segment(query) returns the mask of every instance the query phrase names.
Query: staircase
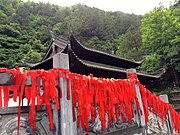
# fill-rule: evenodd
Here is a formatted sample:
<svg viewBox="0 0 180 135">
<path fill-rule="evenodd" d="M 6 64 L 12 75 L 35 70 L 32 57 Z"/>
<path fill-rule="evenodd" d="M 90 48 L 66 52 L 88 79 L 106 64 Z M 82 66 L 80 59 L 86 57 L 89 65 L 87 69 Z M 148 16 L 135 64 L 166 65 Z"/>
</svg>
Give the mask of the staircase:
<svg viewBox="0 0 180 135">
<path fill-rule="evenodd" d="M 173 90 L 172 92 L 171 90 L 170 97 L 170 101 L 173 106 L 173 107 L 180 115 L 180 90 Z"/>
</svg>

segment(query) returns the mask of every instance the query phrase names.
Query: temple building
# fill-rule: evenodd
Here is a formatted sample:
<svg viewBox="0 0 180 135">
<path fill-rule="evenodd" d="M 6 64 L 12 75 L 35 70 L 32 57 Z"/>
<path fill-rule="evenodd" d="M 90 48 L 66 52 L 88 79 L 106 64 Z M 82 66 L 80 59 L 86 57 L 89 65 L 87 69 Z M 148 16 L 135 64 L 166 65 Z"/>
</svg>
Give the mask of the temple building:
<svg viewBox="0 0 180 135">
<path fill-rule="evenodd" d="M 61 38 L 56 38 L 52 40 L 44 56 L 40 62 L 38 63 L 30 63 L 26 62 L 26 64 L 30 66 L 33 69 L 45 69 L 47 70 L 53 68 L 53 56 L 60 52 L 63 53 L 68 54 L 69 58 L 69 67 L 71 72 L 78 73 L 84 75 L 94 74 L 93 75 L 93 76 L 98 77 L 108 78 L 123 79 L 127 78 L 127 69 L 135 68 L 134 69 L 138 68 L 142 64 L 143 60 L 141 61 L 135 61 L 116 56 L 100 51 L 88 48 L 80 43 L 73 35 L 71 35 L 69 41 L 67 41 Z M 150 74 L 139 72 L 137 72 L 137 75 L 141 83 L 145 85 L 146 87 L 150 89 L 159 88 L 162 81 L 165 75 L 165 71 L 163 71 L 157 74 Z"/>
<path fill-rule="evenodd" d="M 134 61 L 119 57 L 103 52 L 88 48 L 81 44 L 74 36 L 70 36 L 70 39 L 67 41 L 63 39 L 59 38 L 52 40 L 48 48 L 41 61 L 37 63 L 24 62 L 28 65 L 33 69 L 43 69 L 48 70 L 53 68 L 60 67 L 68 68 L 71 72 L 80 74 L 85 75 L 93 74 L 94 77 L 112 78 L 119 79 L 127 79 L 127 69 L 135 69 L 142 65 L 142 61 Z M 14 93 L 3 95 L 4 101 L 12 101 L 13 106 L 6 107 L 0 108 L 0 120 L 3 121 L 0 127 L 0 133 L 7 134 L 17 134 L 18 124 L 18 120 L 17 113 L 20 117 L 18 110 L 21 112 L 21 116 L 19 120 L 20 126 L 20 134 L 40 134 L 57 135 L 61 134 L 63 135 L 86 134 L 82 130 L 82 128 L 77 128 L 77 120 L 74 120 L 72 116 L 80 116 L 77 114 L 73 115 L 72 104 L 72 98 L 67 98 L 68 92 L 67 94 L 68 89 L 67 88 L 68 84 L 66 79 L 62 79 L 62 83 L 60 83 L 62 90 L 62 96 L 60 100 L 60 92 L 58 89 L 58 99 L 60 102 L 60 110 L 57 110 L 55 103 L 52 104 L 52 108 L 53 123 L 55 127 L 55 130 L 51 131 L 49 125 L 50 117 L 46 117 L 51 114 L 47 110 L 47 106 L 41 106 L 36 113 L 36 131 L 33 131 L 31 127 L 28 126 L 29 112 L 32 112 L 29 107 L 30 103 L 34 103 L 32 98 L 29 103 L 26 95 L 24 95 L 22 103 L 17 105 L 18 104 L 13 104 Z M 167 120 L 162 120 L 162 124 L 160 121 L 161 117 L 149 108 L 149 123 L 145 124 L 145 115 L 140 91 L 139 86 L 135 84 L 137 99 L 140 104 L 140 109 L 142 110 L 142 114 L 138 111 L 138 107 L 136 108 L 133 103 L 133 109 L 131 110 L 134 114 L 133 119 L 130 124 L 127 118 L 125 123 L 121 118 L 115 122 L 110 123 L 110 127 L 102 132 L 101 127 L 102 120 L 97 116 L 94 123 L 89 118 L 88 123 L 89 123 L 88 132 L 93 135 L 98 134 L 108 135 L 113 134 L 142 134 L 146 133 L 150 134 L 159 133 L 172 133 L 170 118 L 168 114 Z M 150 90 L 160 87 L 166 75 L 166 72 L 162 72 L 158 74 L 148 74 L 137 72 L 137 76 L 142 84 L 146 86 Z M 33 75 L 27 77 L 25 84 L 27 86 L 31 86 L 34 84 L 39 90 L 39 94 L 45 93 L 45 89 L 42 85 L 42 81 L 39 80 L 39 87 L 36 79 L 33 84 L 33 80 Z M 12 74 L 2 72 L 0 75 L 0 86 L 9 85 L 14 83 L 12 78 Z M 36 98 L 36 93 L 37 89 L 34 89 L 34 91 L 29 94 L 33 97 L 35 95 L 34 102 Z M 109 116 L 112 117 L 109 112 L 103 113 L 109 115 L 104 115 L 106 120 L 109 120 Z M 75 111 L 73 112 L 78 112 L 80 104 L 76 104 Z M 99 105 L 97 103 L 96 105 L 92 104 L 98 110 Z M 32 89 L 31 87 L 25 92 L 29 93 Z M 158 124 L 150 121 L 157 121 L 158 118 Z M 45 95 L 44 97 L 38 101 L 44 100 Z M 122 102 L 126 109 L 126 104 Z M 17 106 L 21 104 L 21 108 Z M 105 119 L 106 124 L 108 125 L 108 123 Z M 126 116 L 128 119 L 128 112 Z M 24 87 L 18 87 L 21 89 Z M 129 99 L 129 103 L 131 103 Z M 81 107 L 80 108 L 85 109 Z"/>
</svg>

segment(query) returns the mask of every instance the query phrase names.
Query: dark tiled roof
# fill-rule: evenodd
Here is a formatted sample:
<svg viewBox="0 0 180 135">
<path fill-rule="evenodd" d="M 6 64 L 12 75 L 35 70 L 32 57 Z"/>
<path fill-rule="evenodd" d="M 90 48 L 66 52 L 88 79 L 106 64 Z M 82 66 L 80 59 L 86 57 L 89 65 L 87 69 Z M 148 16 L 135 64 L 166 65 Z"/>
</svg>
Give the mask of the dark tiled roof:
<svg viewBox="0 0 180 135">
<path fill-rule="evenodd" d="M 127 78 L 127 69 L 134 68 L 141 65 L 142 61 L 138 62 L 119 57 L 99 51 L 92 49 L 90 49 L 84 46 L 77 41 L 74 37 L 75 36 L 71 36 L 70 39 L 70 44 L 68 44 L 68 42 L 64 40 L 56 39 L 52 41 L 51 42 L 47 51 L 42 60 L 38 63 L 31 63 L 25 62 L 26 64 L 31 66 L 34 69 L 43 69 L 47 70 L 53 68 L 53 56 L 61 52 L 61 53 L 65 53 L 69 55 L 69 63 L 70 71 L 76 73 L 83 74 L 87 75 L 92 74 L 97 77 L 123 79 Z M 149 74 L 136 71 L 139 79 L 142 84 L 146 85 L 147 88 L 152 88 L 159 87 L 160 85 L 160 80 L 165 77 L 162 77 L 165 75 L 165 71 L 163 71 L 157 74 Z M 56 46 L 56 49 L 52 47 Z"/>
<path fill-rule="evenodd" d="M 51 41 L 51 44 L 50 44 L 48 49 L 42 60 L 38 63 L 34 63 L 26 62 L 25 63 L 30 66 L 34 69 L 41 68 L 45 68 L 44 65 L 48 63 L 48 64 L 51 63 L 51 66 L 48 68 L 53 68 L 52 63 L 52 58 L 54 54 L 53 52 L 52 54 L 53 47 L 52 49 L 52 44 L 56 45 L 59 49 L 59 51 L 54 53 L 56 54 L 60 52 L 66 53 L 70 54 L 67 52 L 70 51 L 72 56 L 70 57 L 70 63 L 71 65 L 76 64 L 77 68 L 70 68 L 72 71 L 86 74 L 87 71 L 89 75 L 89 71 L 93 72 L 100 75 L 100 73 L 104 73 L 105 74 L 110 78 L 112 73 L 117 78 L 121 75 L 126 77 L 126 69 L 132 68 L 136 68 L 137 66 L 141 65 L 142 61 L 136 62 L 138 61 L 133 61 L 123 58 L 92 49 L 90 49 L 84 46 L 77 41 L 74 37 L 75 36 L 71 36 L 70 39 L 70 44 L 68 47 L 68 43 L 66 40 L 57 38 Z M 141 78 L 157 79 L 162 77 L 164 73 L 164 71 L 161 72 L 157 74 L 150 74 L 139 72 L 137 72 L 138 77 Z M 82 71 L 84 70 L 81 68 L 86 68 L 86 71 Z M 109 75 L 106 74 L 107 70 Z"/>
<path fill-rule="evenodd" d="M 73 37 L 75 36 L 71 36 L 70 40 L 70 44 L 72 49 L 79 58 L 85 60 L 94 62 L 99 63 L 105 64 L 109 65 L 114 66 L 125 68 L 135 68 L 139 66 L 140 66 L 143 61 L 134 61 L 120 57 L 115 56 L 101 51 L 93 50 L 95 49 L 90 49 L 84 46 L 75 38 Z"/>
<path fill-rule="evenodd" d="M 101 69 L 113 72 L 117 72 L 117 74 L 119 73 L 123 74 L 121 73 L 126 74 L 127 72 L 126 70 L 128 69 L 118 67 L 105 64 L 95 62 L 84 60 L 83 60 L 79 58 L 78 57 L 73 50 L 71 50 L 72 56 L 73 56 L 75 61 L 78 62 L 79 62 L 85 66 L 92 68 Z M 137 75 L 142 77 L 146 77 L 150 79 L 157 79 L 162 77 L 165 72 L 164 70 L 162 71 L 157 74 L 149 74 L 141 72 L 137 72 Z"/>
</svg>

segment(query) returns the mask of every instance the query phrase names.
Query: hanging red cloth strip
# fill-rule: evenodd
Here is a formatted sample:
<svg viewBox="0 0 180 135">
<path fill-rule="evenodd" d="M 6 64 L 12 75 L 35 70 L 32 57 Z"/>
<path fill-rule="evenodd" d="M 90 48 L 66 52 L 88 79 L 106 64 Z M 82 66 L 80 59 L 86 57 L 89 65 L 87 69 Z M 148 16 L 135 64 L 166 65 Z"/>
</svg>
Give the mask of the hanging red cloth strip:
<svg viewBox="0 0 180 135">
<path fill-rule="evenodd" d="M 37 71 L 36 84 L 36 89 L 37 103 L 37 110 L 40 110 L 41 108 L 42 103 L 42 99 L 40 91 L 41 89 L 41 85 L 40 87 L 41 83 L 40 84 L 41 80 L 41 76 L 42 78 L 41 71 L 39 70 Z"/>
<path fill-rule="evenodd" d="M 3 90 L 1 85 L 0 88 L 0 107 L 2 107 L 2 90 Z"/>
<path fill-rule="evenodd" d="M 140 83 L 138 80 L 137 82 L 139 86 L 142 99 L 143 106 L 144 110 L 145 120 L 146 123 L 148 123 L 149 119 L 148 120 L 149 113 L 147 101 L 146 91 L 147 92 L 145 87 L 141 84 Z"/>
<path fill-rule="evenodd" d="M 60 109 L 60 107 L 58 99 L 58 94 L 56 88 L 56 84 L 57 80 L 56 80 L 59 76 L 57 71 L 55 70 L 50 70 L 49 73 L 50 77 L 49 75 L 49 82 L 50 92 L 49 90 L 50 95 L 50 99 L 53 99 L 56 103 L 56 109 Z"/>
<path fill-rule="evenodd" d="M 19 94 L 19 101 L 18 106 L 19 104 L 18 109 L 18 133 L 19 135 L 20 125 L 20 116 L 21 108 L 21 104 L 23 97 L 25 87 L 25 83 L 27 78 L 27 72 L 29 71 L 25 71 L 23 68 L 20 72 L 21 72 L 21 77 L 22 75 L 21 79 L 22 78 L 20 87 L 19 88 L 19 92 L 18 90 Z M 18 70 L 20 70 L 19 68 Z"/>
<path fill-rule="evenodd" d="M 27 96 L 30 97 L 30 108 L 28 118 L 28 124 L 32 126 L 33 130 L 37 129 L 36 128 L 36 110 L 35 106 L 36 92 L 36 80 L 37 72 L 35 71 L 31 71 L 30 70 L 29 75 L 31 75 L 31 87 L 25 90 L 29 90 L 31 91 L 26 93 L 31 94 Z"/>
<path fill-rule="evenodd" d="M 54 91 L 55 89 L 52 90 L 50 84 L 50 74 L 46 71 L 45 71 L 42 73 L 43 77 L 42 75 L 43 84 L 43 88 L 44 92 L 43 95 L 43 100 L 46 105 L 47 109 L 48 116 L 50 124 L 50 129 L 53 130 L 54 128 L 54 126 L 52 116 L 52 109 L 50 103 L 50 99 L 52 98 L 49 98 L 53 96 L 52 93 L 56 91 Z"/>
<path fill-rule="evenodd" d="M 4 107 L 8 107 L 9 95 L 10 90 L 10 86 L 3 86 L 3 90 L 4 100 Z"/>
</svg>

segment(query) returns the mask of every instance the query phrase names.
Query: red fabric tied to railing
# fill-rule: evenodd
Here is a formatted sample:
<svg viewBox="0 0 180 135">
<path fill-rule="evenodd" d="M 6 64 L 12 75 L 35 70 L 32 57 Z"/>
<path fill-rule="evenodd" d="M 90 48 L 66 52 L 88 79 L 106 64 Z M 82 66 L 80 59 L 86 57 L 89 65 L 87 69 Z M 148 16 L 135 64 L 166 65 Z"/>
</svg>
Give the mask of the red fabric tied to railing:
<svg viewBox="0 0 180 135">
<path fill-rule="evenodd" d="M 92 74 L 88 76 L 72 73 L 65 69 L 59 68 L 55 68 L 48 71 L 42 70 L 30 70 L 30 71 L 16 67 L 15 69 L 0 68 L 0 73 L 7 73 L 12 75 L 11 85 L 7 86 L 4 85 L 0 86 L 0 107 L 3 106 L 2 96 L 4 95 L 4 106 L 9 106 L 8 105 L 9 97 L 9 91 L 13 92 L 14 96 L 13 97 L 14 101 L 19 101 L 18 114 L 18 128 L 20 128 L 20 105 L 24 95 L 25 99 L 26 97 L 30 107 L 28 118 L 28 124 L 32 126 L 33 130 L 37 129 L 36 128 L 36 110 L 41 108 L 42 105 L 45 105 L 47 110 L 50 125 L 50 129 L 53 130 L 54 128 L 52 112 L 52 103 L 56 103 L 56 109 L 60 109 L 59 98 L 63 97 L 62 90 L 60 84 L 60 78 L 66 79 L 67 84 L 67 90 L 66 88 L 67 95 L 66 99 L 69 100 L 72 98 L 72 115 L 74 122 L 76 119 L 75 110 L 77 107 L 77 126 L 80 127 L 88 133 L 89 126 L 88 125 L 90 119 L 94 122 L 98 115 L 101 122 L 102 131 L 110 127 L 111 121 L 118 121 L 120 115 L 125 123 L 126 119 L 128 123 L 131 123 L 134 116 L 133 106 L 135 105 L 142 116 L 142 111 L 140 107 L 139 101 L 136 95 L 135 83 L 139 86 L 143 104 L 145 118 L 146 124 L 148 121 L 149 109 L 154 111 L 158 115 L 165 121 L 167 117 L 168 112 L 170 112 L 173 125 L 175 130 L 180 131 L 180 117 L 178 113 L 174 111 L 172 107 L 153 94 L 141 84 L 138 80 L 137 76 L 122 80 L 123 79 L 115 79 L 95 78 Z M 28 76 L 32 77 L 31 78 L 31 85 L 25 85 Z"/>
<path fill-rule="evenodd" d="M 149 114 L 148 109 L 150 109 L 151 110 L 161 118 L 163 123 L 166 121 L 167 117 L 167 115 L 171 114 L 170 115 L 171 119 L 171 125 L 174 130 L 179 133 L 180 131 L 180 115 L 173 109 L 171 105 L 161 100 L 160 97 L 159 97 L 152 93 L 147 89 L 138 81 L 138 84 L 140 87 L 142 99 L 145 115 L 146 123 L 148 122 L 148 118 Z"/>
</svg>

